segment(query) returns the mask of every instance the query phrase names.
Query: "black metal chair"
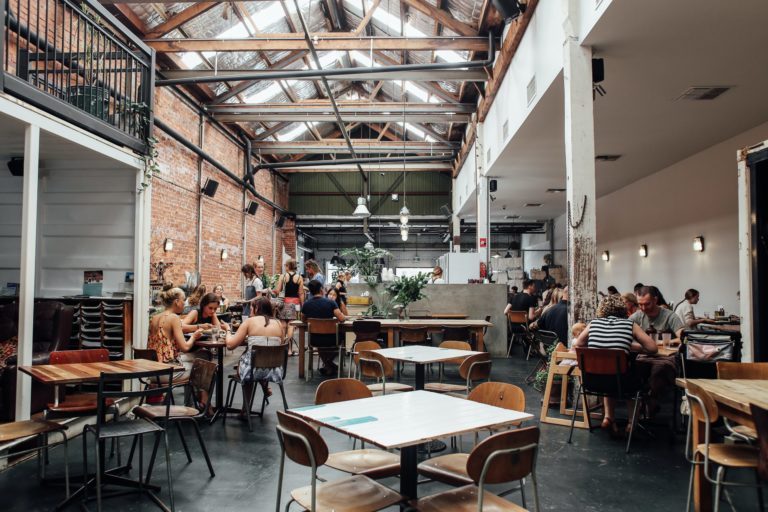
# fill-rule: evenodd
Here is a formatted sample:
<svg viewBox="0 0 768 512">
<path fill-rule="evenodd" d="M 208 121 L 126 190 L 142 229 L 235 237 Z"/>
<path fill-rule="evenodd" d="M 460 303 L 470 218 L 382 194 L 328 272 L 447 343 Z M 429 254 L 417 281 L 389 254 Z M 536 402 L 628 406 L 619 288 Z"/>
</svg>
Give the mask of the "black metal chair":
<svg viewBox="0 0 768 512">
<path fill-rule="evenodd" d="M 576 415 L 579 408 L 579 399 L 587 400 L 587 395 L 612 398 L 619 400 L 634 400 L 634 411 L 630 419 L 630 429 L 625 453 L 629 453 L 630 445 L 637 422 L 639 404 L 644 395 L 643 386 L 635 371 L 633 362 L 624 351 L 615 349 L 576 348 L 577 360 L 581 375 L 581 381 L 577 390 L 577 397 L 574 405 L 568 442 L 571 443 Z M 592 431 L 591 418 L 587 407 L 586 420 L 591 434 Z"/>
<path fill-rule="evenodd" d="M 196 420 L 205 418 L 208 404 L 201 404 L 198 399 L 201 391 L 206 391 L 210 401 L 215 383 L 218 370 L 218 364 L 201 359 L 195 359 L 189 377 L 189 386 L 194 407 L 171 405 L 167 422 L 165 426 L 175 424 L 186 455 L 188 462 L 193 462 L 183 431 L 181 427 L 182 423 L 190 423 L 193 427 L 201 449 L 207 464 L 211 478 L 216 476 L 203 438 Z M 143 405 L 132 409 L 136 417 L 147 419 L 156 422 L 162 422 L 166 407 L 162 405 Z M 147 473 L 146 482 L 150 479 L 153 467 L 154 459 L 152 459 Z M 135 438 L 129 458 L 129 466 L 132 460 L 137 441 Z"/>
<path fill-rule="evenodd" d="M 102 483 L 129 484 L 141 493 L 146 494 L 159 506 L 165 510 L 169 509 L 155 493 L 143 476 L 143 437 L 148 434 L 153 434 L 155 438 L 152 457 L 153 461 L 159 447 L 160 441 L 164 441 L 169 494 L 171 511 L 175 510 L 173 497 L 172 476 L 170 453 L 166 431 L 159 423 L 167 424 L 170 410 L 170 398 L 174 369 L 170 367 L 166 370 L 125 373 L 102 373 L 98 383 L 96 423 L 85 426 L 83 430 L 83 456 L 84 474 L 88 476 L 88 450 L 89 434 L 93 435 L 95 442 L 95 460 L 96 464 L 95 479 L 97 509 L 101 512 L 102 492 Z M 139 480 L 135 482 L 128 482 L 107 472 L 105 468 L 104 446 L 106 440 L 118 439 L 124 437 L 138 437 L 139 449 Z M 129 419 L 123 416 L 107 423 L 106 418 L 110 402 L 125 398 L 130 399 L 141 399 L 150 396 L 165 396 L 164 413 L 157 416 L 156 421 L 143 418 Z M 123 390 L 125 381 L 130 381 L 135 379 L 155 380 L 160 383 L 157 387 L 135 391 Z M 88 500 L 88 488 L 90 482 L 86 482 L 83 503 Z"/>
</svg>

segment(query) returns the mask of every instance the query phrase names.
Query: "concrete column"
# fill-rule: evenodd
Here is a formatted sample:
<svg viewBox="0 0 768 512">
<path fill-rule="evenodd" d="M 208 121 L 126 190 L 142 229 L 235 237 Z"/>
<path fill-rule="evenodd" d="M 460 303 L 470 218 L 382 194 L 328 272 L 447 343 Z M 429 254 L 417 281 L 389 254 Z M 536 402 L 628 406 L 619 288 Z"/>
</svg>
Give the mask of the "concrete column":
<svg viewBox="0 0 768 512">
<path fill-rule="evenodd" d="M 476 131 L 475 150 L 474 154 L 477 184 L 476 191 L 476 216 L 477 220 L 476 239 L 476 249 L 480 257 L 480 261 L 488 265 L 489 261 L 490 233 L 490 227 L 488 179 L 485 175 L 484 154 L 484 148 L 482 134 L 483 126 L 479 124 Z"/>
<path fill-rule="evenodd" d="M 564 96 L 565 128 L 564 133 L 567 182 L 567 237 L 570 310 L 569 319 L 571 323 L 591 320 L 595 313 L 595 301 L 597 296 L 596 213 L 594 128 L 591 63 L 592 53 L 591 48 L 582 46 L 576 32 L 575 22 L 578 11 L 578 0 L 568 0 L 568 8 L 564 25 L 565 38 L 564 47 Z"/>
<path fill-rule="evenodd" d="M 25 132 L 22 218 L 20 276 L 18 346 L 18 366 L 32 365 L 34 311 L 36 247 L 39 159 L 40 130 L 38 125 L 27 125 Z M 19 371 L 17 375 L 17 384 L 15 417 L 17 421 L 30 419 L 31 389 L 31 378 Z"/>
<path fill-rule="evenodd" d="M 452 241 L 452 252 L 461 252 L 460 237 L 461 239 L 461 220 L 458 215 L 454 214 L 452 216 L 451 229 Z"/>
</svg>

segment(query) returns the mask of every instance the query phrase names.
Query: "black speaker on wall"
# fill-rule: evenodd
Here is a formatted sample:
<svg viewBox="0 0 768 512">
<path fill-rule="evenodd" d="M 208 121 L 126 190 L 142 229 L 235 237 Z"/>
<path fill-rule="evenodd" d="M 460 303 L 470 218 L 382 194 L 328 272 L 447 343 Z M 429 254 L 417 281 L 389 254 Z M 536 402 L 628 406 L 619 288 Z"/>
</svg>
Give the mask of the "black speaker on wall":
<svg viewBox="0 0 768 512">
<path fill-rule="evenodd" d="M 254 201 L 250 201 L 246 209 L 245 210 L 246 213 L 250 215 L 255 215 L 258 209 L 259 204 Z"/>
<path fill-rule="evenodd" d="M 526 11 L 527 4 L 527 0 L 492 0 L 493 5 L 506 20 L 510 20 L 516 18 Z"/>
<path fill-rule="evenodd" d="M 497 180 L 495 179 L 491 179 L 489 182 L 489 191 L 492 193 L 497 191 Z"/>
<path fill-rule="evenodd" d="M 7 164 L 9 170 L 13 176 L 19 177 L 23 176 L 24 161 L 24 157 L 12 157 Z"/>
<path fill-rule="evenodd" d="M 201 188 L 201 193 L 205 195 L 210 197 L 214 197 L 216 192 L 219 185 L 217 181 L 207 178 L 205 183 L 202 189 Z"/>
<path fill-rule="evenodd" d="M 604 59 L 600 58 L 592 58 L 592 80 L 594 84 L 601 83 L 605 78 Z"/>
<path fill-rule="evenodd" d="M 283 214 L 279 214 L 275 224 L 277 228 L 282 228 L 285 222 L 286 217 Z"/>
</svg>

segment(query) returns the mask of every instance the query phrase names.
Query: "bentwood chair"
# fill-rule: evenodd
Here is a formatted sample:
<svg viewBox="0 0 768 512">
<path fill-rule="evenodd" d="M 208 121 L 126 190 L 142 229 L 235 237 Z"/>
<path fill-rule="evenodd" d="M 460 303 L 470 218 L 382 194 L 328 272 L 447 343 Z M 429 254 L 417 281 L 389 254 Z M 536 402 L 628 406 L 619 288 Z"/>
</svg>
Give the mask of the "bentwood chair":
<svg viewBox="0 0 768 512">
<path fill-rule="evenodd" d="M 309 362 L 309 371 L 307 374 L 306 381 L 314 377 L 314 354 L 316 350 L 325 350 L 338 349 L 340 358 L 339 365 L 339 373 L 336 377 L 340 377 L 342 362 L 341 358 L 343 347 L 339 341 L 339 326 L 338 322 L 335 318 L 331 319 L 306 318 L 307 327 L 307 331 L 309 335 L 309 343 L 307 349 L 310 353 Z M 332 335 L 335 340 L 335 347 L 318 346 L 314 344 L 319 337 L 327 337 Z"/>
<path fill-rule="evenodd" d="M 425 390 L 441 393 L 447 393 L 462 398 L 467 398 L 472 388 L 473 383 L 477 381 L 489 379 L 491 371 L 492 363 L 490 353 L 484 352 L 471 355 L 464 359 L 459 367 L 459 375 L 465 381 L 464 385 L 445 383 L 429 383 L 429 385 L 425 385 Z"/>
<path fill-rule="evenodd" d="M 439 391 L 443 384 L 445 365 L 447 364 L 459 366 L 464 362 L 465 357 L 460 357 L 438 363 L 438 382 L 425 383 L 425 389 L 430 391 L 441 392 L 446 392 L 451 390 Z M 469 343 L 465 341 L 452 340 L 448 339 L 440 343 L 439 348 L 457 350 L 470 351 L 471 347 Z"/>
<path fill-rule="evenodd" d="M 349 353 L 350 357 L 350 366 L 348 376 L 355 377 L 357 374 L 359 366 L 359 362 L 360 352 L 364 351 L 377 350 L 381 348 L 381 345 L 376 341 L 359 341 L 354 344 L 351 352 Z"/>
<path fill-rule="evenodd" d="M 359 353 L 359 368 L 361 377 L 375 379 L 376 383 L 367 386 L 372 393 L 385 395 L 387 391 L 392 392 L 402 392 L 413 391 L 413 387 L 408 385 L 397 382 L 387 382 L 387 379 L 394 378 L 394 365 L 390 360 L 376 351 L 364 350 Z"/>
<path fill-rule="evenodd" d="M 763 380 L 768 380 L 768 363 L 763 362 L 753 363 L 730 362 L 718 361 L 716 364 L 718 379 L 725 379 L 729 380 L 738 379 Z M 722 418 L 726 427 L 733 435 L 746 442 L 750 443 L 754 443 L 758 437 L 756 430 L 744 425 L 734 425 L 726 418 Z"/>
<path fill-rule="evenodd" d="M 686 511 L 690 510 L 694 476 L 696 466 L 700 466 L 706 480 L 715 486 L 715 490 L 713 502 L 714 512 L 718 511 L 723 486 L 746 487 L 757 487 L 759 508 L 763 511 L 763 500 L 761 484 L 758 472 L 760 451 L 755 447 L 747 445 L 734 445 L 711 442 L 711 425 L 717 421 L 719 417 L 718 405 L 709 393 L 689 379 L 686 384 L 686 396 L 692 410 L 704 424 L 704 443 L 692 446 L 692 429 L 699 426 L 694 424 L 693 417 L 689 423 L 686 445 L 686 458 L 691 464 L 691 473 L 689 483 Z M 752 485 L 739 481 L 725 480 L 727 469 L 748 469 L 754 471 L 756 483 Z M 716 471 L 712 468 L 712 464 L 718 466 Z"/>
<path fill-rule="evenodd" d="M 44 414 L 44 419 L 87 416 L 94 414 L 97 408 L 97 394 L 78 390 L 71 392 L 66 392 L 66 386 L 59 386 L 58 392 L 60 397 L 60 401 L 47 404 L 47 408 Z M 110 362 L 108 349 L 90 349 L 58 351 L 50 353 L 50 365 L 102 362 Z M 108 406 L 112 408 L 115 400 L 110 400 Z"/>
<path fill-rule="evenodd" d="M 534 501 L 534 510 L 539 512 L 539 504 L 535 471 L 538 445 L 540 432 L 538 427 L 529 427 L 521 429 L 512 430 L 496 434 L 480 442 L 467 457 L 465 471 L 471 480 L 470 484 L 409 502 L 416 510 L 424 512 L 472 512 L 486 510 L 524 511 L 527 506 L 524 494 L 521 495 L 523 508 L 500 497 L 486 490 L 487 485 L 519 481 L 523 486 L 523 480 L 530 474 L 532 484 Z"/>
<path fill-rule="evenodd" d="M 101 373 L 98 385 L 96 423 L 87 425 L 83 428 L 83 462 L 84 474 L 88 476 L 88 452 L 87 447 L 91 434 L 95 442 L 95 480 L 97 511 L 102 511 L 102 483 L 109 483 L 112 475 L 106 470 L 103 455 L 104 443 L 108 440 L 129 437 L 138 438 L 139 454 L 139 481 L 134 483 L 137 491 L 150 497 L 157 505 L 166 510 L 174 511 L 173 486 L 170 453 L 166 431 L 160 424 L 167 424 L 170 411 L 170 398 L 174 369 L 170 367 L 162 370 L 128 373 Z M 166 506 L 152 490 L 143 474 L 143 440 L 145 435 L 155 435 L 151 460 L 153 461 L 162 440 L 164 443 L 170 507 Z M 105 419 L 109 401 L 115 401 L 119 399 L 141 399 L 153 396 L 164 396 L 163 412 L 157 415 L 154 420 L 139 418 L 130 419 L 126 416 L 107 423 Z M 143 379 L 157 381 L 158 385 L 150 389 L 144 389 L 136 391 L 124 390 L 124 384 L 135 379 Z M 88 498 L 88 485 L 86 485 L 83 500 L 84 505 Z"/>
<path fill-rule="evenodd" d="M 466 467 L 469 453 L 451 453 L 444 455 L 430 458 L 419 464 L 418 469 L 419 473 L 429 479 L 454 486 L 470 485 L 474 482 L 467 472 Z M 479 385 L 469 393 L 468 400 L 509 410 L 520 411 L 525 411 L 525 395 L 522 389 L 512 384 L 497 382 L 487 382 Z M 519 427 L 522 422 L 518 422 L 512 426 Z M 478 435 L 475 433 L 475 444 L 478 440 Z M 521 484 L 520 489 L 524 493 L 524 488 Z M 508 494 L 502 492 L 502 496 Z"/>
<path fill-rule="evenodd" d="M 182 428 L 183 423 L 191 424 L 194 430 L 207 465 L 211 478 L 216 476 L 203 438 L 200 431 L 197 421 L 205 418 L 207 405 L 199 402 L 200 391 L 206 391 L 210 401 L 219 366 L 215 363 L 201 359 L 195 359 L 188 380 L 191 391 L 191 399 L 195 407 L 171 405 L 166 424 L 162 425 L 166 427 L 175 424 L 189 464 L 192 459 Z M 163 422 L 166 408 L 164 405 L 142 405 L 133 409 L 134 416 L 159 423 Z M 128 465 L 131 463 L 136 445 L 137 439 L 135 439 L 130 453 Z M 153 460 L 150 465 L 146 479 L 147 482 L 151 476 Z"/>
<path fill-rule="evenodd" d="M 378 449 L 363 449 L 338 452 L 330 454 L 325 464 L 329 467 L 344 472 L 363 475 L 375 479 L 390 477 L 398 475 L 400 471 L 400 456 Z M 315 396 L 315 405 L 321 405 L 373 397 L 372 393 L 365 384 L 356 379 L 347 378 L 325 380 L 318 386 Z"/>
<path fill-rule="evenodd" d="M 310 485 L 291 491 L 291 497 L 286 506 L 286 512 L 294 501 L 306 510 L 312 511 L 325 510 L 355 510 L 355 512 L 374 512 L 394 505 L 403 501 L 401 495 L 368 477 L 358 474 L 337 480 L 318 483 L 317 469 L 327 463 L 329 456 L 328 446 L 311 424 L 300 418 L 277 410 L 278 423 L 277 434 L 281 449 L 281 457 L 278 481 L 276 511 L 280 510 L 286 456 L 297 464 L 311 468 L 311 476 Z"/>
<path fill-rule="evenodd" d="M 428 336 L 428 329 L 425 327 L 400 327 L 398 331 L 398 335 L 400 346 L 417 345 L 431 346 L 431 341 Z M 397 363 L 397 374 L 399 379 L 401 363 L 399 360 Z"/>
</svg>

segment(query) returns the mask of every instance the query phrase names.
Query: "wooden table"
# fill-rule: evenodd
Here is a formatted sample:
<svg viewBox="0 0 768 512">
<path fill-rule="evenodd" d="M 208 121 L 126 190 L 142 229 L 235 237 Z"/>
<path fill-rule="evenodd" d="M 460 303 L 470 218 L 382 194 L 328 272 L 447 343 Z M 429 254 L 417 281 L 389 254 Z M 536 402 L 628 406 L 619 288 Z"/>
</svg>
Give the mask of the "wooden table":
<svg viewBox="0 0 768 512">
<path fill-rule="evenodd" d="M 441 438 L 492 428 L 501 428 L 522 420 L 532 419 L 532 414 L 504 409 L 446 395 L 422 391 L 406 392 L 316 406 L 301 407 L 290 411 L 300 417 L 389 450 L 400 449 L 401 464 L 400 493 L 412 499 L 417 498 L 417 448 L 420 444 Z"/>
<path fill-rule="evenodd" d="M 756 428 L 751 415 L 750 402 L 768 410 L 768 380 L 737 380 L 715 379 L 690 379 L 690 381 L 698 385 L 710 394 L 717 404 L 720 415 L 748 427 Z M 698 465 L 695 467 L 694 484 L 694 498 L 695 510 L 699 512 L 712 510 L 712 491 L 711 486 L 704 476 L 702 470 L 702 466 Z M 693 446 L 704 443 L 704 424 L 693 409 L 691 422 L 693 420 L 692 440 Z M 686 388 L 686 379 L 679 378 L 675 381 L 679 387 Z"/>
<path fill-rule="evenodd" d="M 43 365 L 25 366 L 19 367 L 20 371 L 45 384 L 54 385 L 55 395 L 55 404 L 58 405 L 60 399 L 59 394 L 59 386 L 64 385 L 98 381 L 102 373 L 112 373 L 116 374 L 163 370 L 172 366 L 176 369 L 183 370 L 183 368 L 154 361 L 139 359 L 118 361 Z"/>
<path fill-rule="evenodd" d="M 439 332 L 444 327 L 467 327 L 476 334 L 477 344 L 476 350 L 484 351 L 484 329 L 494 326 L 491 322 L 484 320 L 466 319 L 462 320 L 452 319 L 412 319 L 408 320 L 388 319 L 372 319 L 380 322 L 382 331 L 386 333 L 387 339 L 387 347 L 394 348 L 395 334 L 401 327 L 410 327 L 415 328 L 424 327 L 433 332 Z M 305 372 L 306 323 L 302 320 L 294 320 L 290 324 L 299 330 L 299 366 L 298 375 L 300 379 L 304 378 Z M 340 325 L 342 330 L 351 330 L 354 318 L 350 318 Z"/>
<path fill-rule="evenodd" d="M 203 339 L 195 342 L 196 347 L 208 349 L 216 349 L 217 357 L 217 362 L 219 369 L 217 373 L 216 392 L 216 409 L 210 420 L 210 424 L 213 424 L 222 414 L 226 414 L 226 405 L 224 402 L 224 355 L 226 347 L 226 342 L 222 340 Z"/>
<path fill-rule="evenodd" d="M 425 365 L 433 363 L 438 363 L 460 358 L 465 358 L 483 352 L 449 349 L 419 345 L 410 345 L 406 346 L 375 350 L 388 359 L 415 364 L 415 390 L 423 390 L 425 386 Z"/>
</svg>

